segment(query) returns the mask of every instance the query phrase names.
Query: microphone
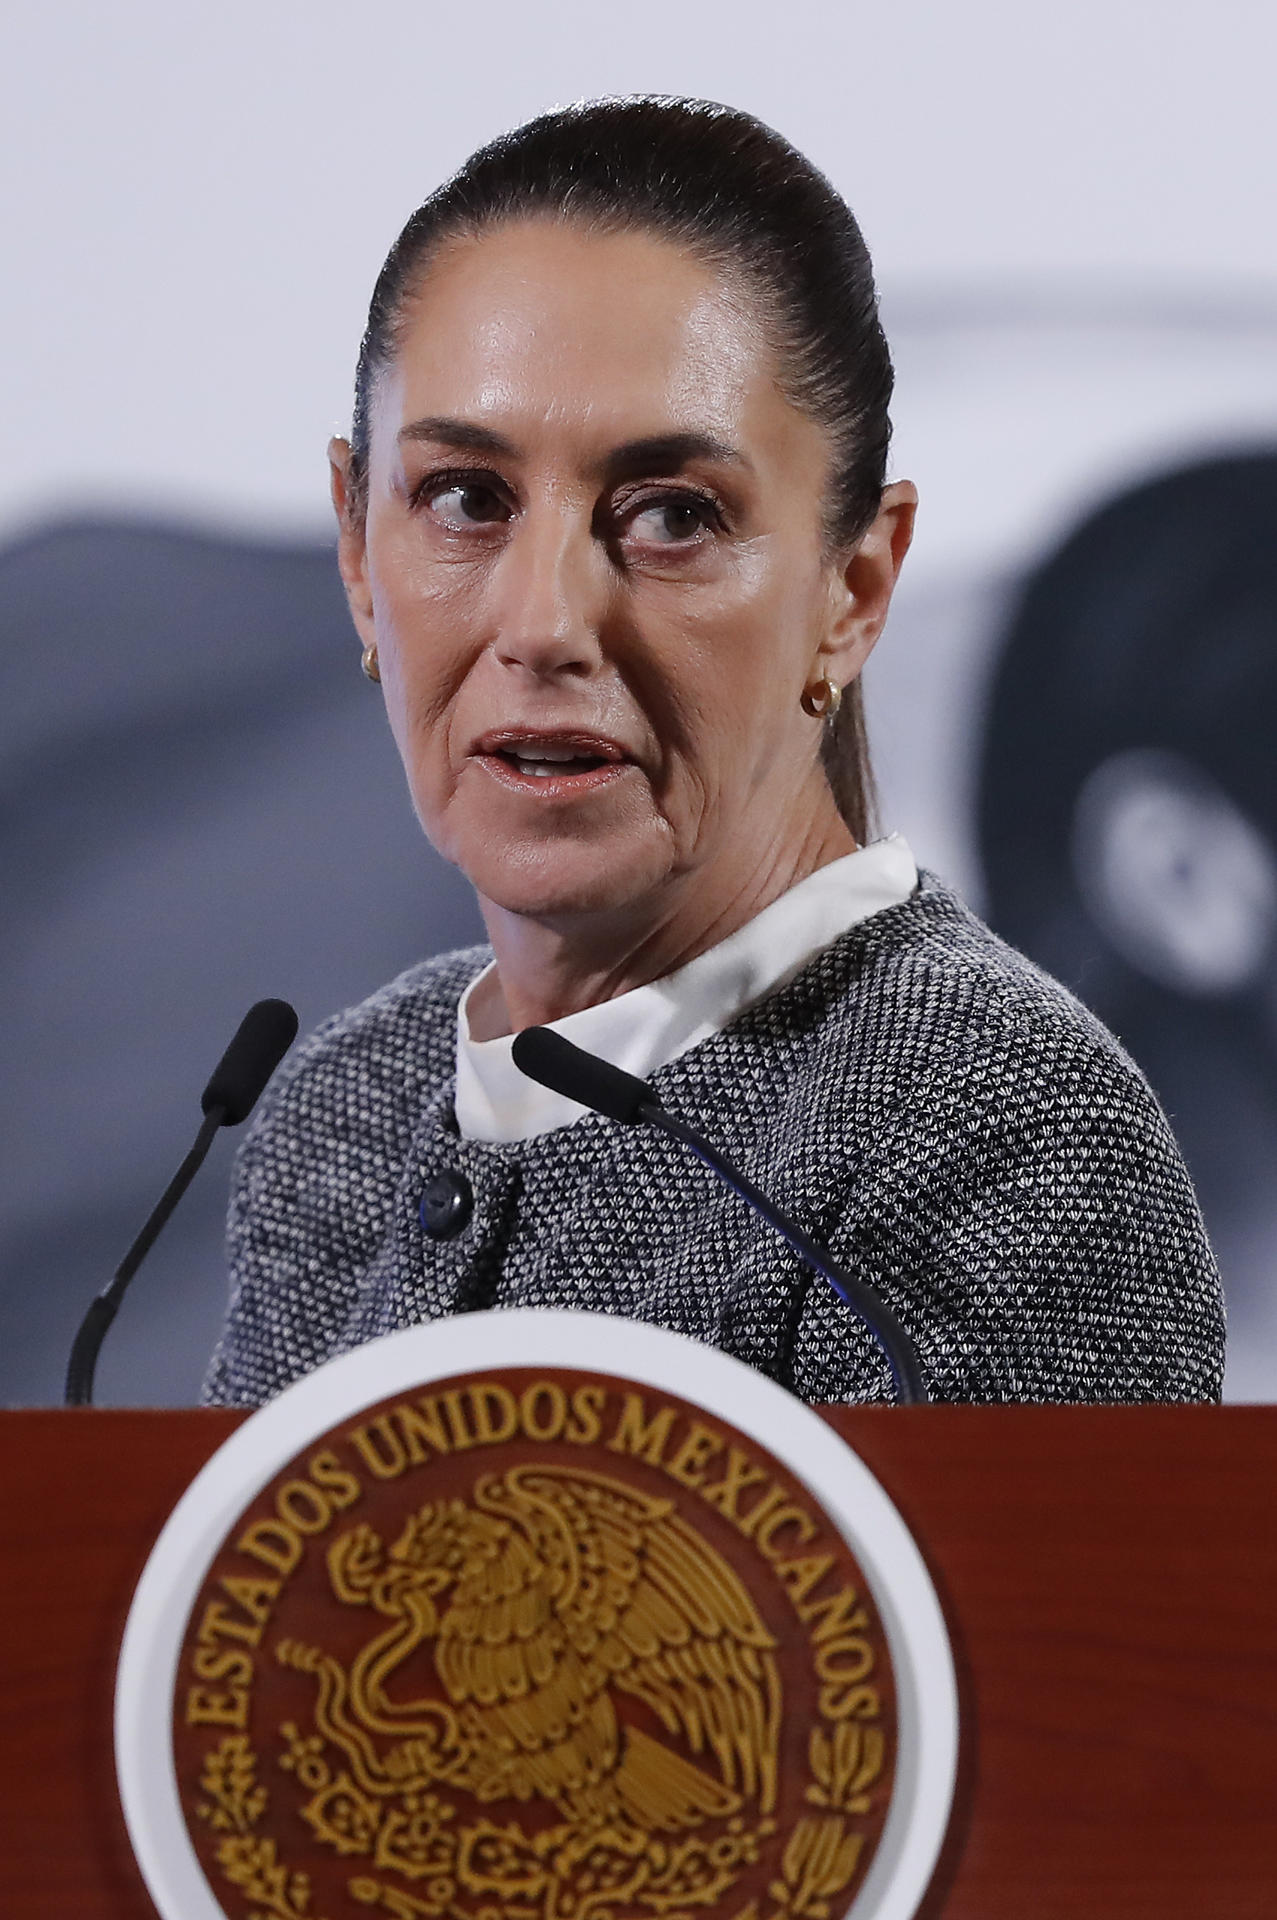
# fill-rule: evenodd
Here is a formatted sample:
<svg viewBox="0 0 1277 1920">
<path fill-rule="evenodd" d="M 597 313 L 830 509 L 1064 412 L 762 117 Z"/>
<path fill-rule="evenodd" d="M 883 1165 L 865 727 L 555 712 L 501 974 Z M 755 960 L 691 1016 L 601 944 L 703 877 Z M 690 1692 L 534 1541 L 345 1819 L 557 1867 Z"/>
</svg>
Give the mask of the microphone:
<svg viewBox="0 0 1277 1920">
<path fill-rule="evenodd" d="M 661 1107 L 650 1084 L 585 1051 L 548 1027 L 530 1027 L 515 1036 L 512 1048 L 514 1063 L 524 1074 L 560 1095 L 625 1124 L 647 1122 L 682 1142 L 825 1278 L 836 1293 L 866 1325 L 886 1356 L 900 1404 L 926 1404 L 929 1400 L 914 1344 L 892 1309 L 870 1288 L 843 1270 L 778 1207 L 693 1128 Z"/>
<path fill-rule="evenodd" d="M 220 1127 L 238 1125 L 247 1118 L 297 1033 L 299 1020 L 293 1008 L 283 1000 L 269 999 L 256 1003 L 244 1018 L 208 1082 L 200 1101 L 204 1119 L 192 1146 L 106 1288 L 93 1299 L 77 1331 L 68 1364 L 64 1398 L 67 1406 L 91 1405 L 97 1356 L 127 1287 L 204 1160 Z"/>
</svg>

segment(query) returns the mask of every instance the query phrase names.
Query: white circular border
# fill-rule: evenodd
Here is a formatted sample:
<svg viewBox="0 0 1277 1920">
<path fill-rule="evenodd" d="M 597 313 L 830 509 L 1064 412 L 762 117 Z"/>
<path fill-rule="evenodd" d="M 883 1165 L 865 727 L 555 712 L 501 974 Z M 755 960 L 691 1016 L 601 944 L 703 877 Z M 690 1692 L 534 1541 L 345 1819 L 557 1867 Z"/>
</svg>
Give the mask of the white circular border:
<svg viewBox="0 0 1277 1920">
<path fill-rule="evenodd" d="M 209 1565 L 234 1520 L 269 1481 L 310 1442 L 346 1417 L 393 1395 L 457 1374 L 538 1365 L 607 1373 L 677 1395 L 737 1427 L 769 1449 L 803 1482 L 843 1533 L 868 1578 L 891 1652 L 897 1695 L 898 1757 L 892 1801 L 874 1859 L 843 1920 L 911 1920 L 930 1880 L 948 1823 L 958 1762 L 958 1704 L 952 1654 L 939 1602 L 918 1549 L 893 1504 L 866 1467 L 826 1422 L 785 1390 L 739 1361 L 681 1335 L 606 1315 L 551 1309 L 509 1309 L 454 1317 L 386 1336 L 344 1355 L 293 1385 L 239 1428 L 206 1464 L 169 1517 L 138 1584 L 126 1626 L 116 1680 L 115 1741 L 119 1787 L 130 1838 L 152 1898 L 165 1920 L 225 1920 L 190 1842 L 179 1798 L 172 1744 L 172 1702 L 184 1629 Z"/>
</svg>

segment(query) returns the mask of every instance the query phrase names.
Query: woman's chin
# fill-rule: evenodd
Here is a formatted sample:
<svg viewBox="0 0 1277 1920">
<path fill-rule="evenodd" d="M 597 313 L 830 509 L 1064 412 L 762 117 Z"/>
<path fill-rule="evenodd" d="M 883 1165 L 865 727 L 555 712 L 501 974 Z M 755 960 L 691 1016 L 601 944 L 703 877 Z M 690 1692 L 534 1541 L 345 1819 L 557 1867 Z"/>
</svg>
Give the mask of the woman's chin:
<svg viewBox="0 0 1277 1920">
<path fill-rule="evenodd" d="M 555 920 L 623 912 L 651 893 L 669 874 L 669 845 L 641 847 L 564 842 L 481 849 L 474 860 L 457 860 L 483 901 L 505 912 L 538 919 Z"/>
</svg>

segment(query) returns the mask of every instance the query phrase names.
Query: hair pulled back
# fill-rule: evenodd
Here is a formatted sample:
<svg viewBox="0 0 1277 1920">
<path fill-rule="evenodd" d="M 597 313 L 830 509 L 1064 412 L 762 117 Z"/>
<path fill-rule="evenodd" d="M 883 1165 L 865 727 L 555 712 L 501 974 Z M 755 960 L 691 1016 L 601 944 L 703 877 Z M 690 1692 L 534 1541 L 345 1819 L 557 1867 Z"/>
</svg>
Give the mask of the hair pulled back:
<svg viewBox="0 0 1277 1920">
<path fill-rule="evenodd" d="M 359 513 L 365 503 L 372 399 L 378 375 L 395 357 L 406 307 L 439 247 L 455 238 L 473 238 L 509 222 L 541 217 L 566 220 L 602 231 L 645 230 L 672 241 L 745 288 L 774 351 L 785 396 L 826 431 L 832 453 L 824 530 L 832 552 L 847 551 L 875 517 L 885 480 L 893 370 L 879 319 L 870 258 L 851 210 L 823 175 L 782 137 L 752 116 L 714 103 L 670 97 L 634 97 L 584 103 L 542 115 L 478 150 L 407 222 L 377 279 L 357 365 L 350 473 L 352 508 Z M 847 690 L 837 720 L 825 729 L 823 760 L 839 809 L 859 842 L 871 834 L 872 790 L 859 681 Z"/>
</svg>

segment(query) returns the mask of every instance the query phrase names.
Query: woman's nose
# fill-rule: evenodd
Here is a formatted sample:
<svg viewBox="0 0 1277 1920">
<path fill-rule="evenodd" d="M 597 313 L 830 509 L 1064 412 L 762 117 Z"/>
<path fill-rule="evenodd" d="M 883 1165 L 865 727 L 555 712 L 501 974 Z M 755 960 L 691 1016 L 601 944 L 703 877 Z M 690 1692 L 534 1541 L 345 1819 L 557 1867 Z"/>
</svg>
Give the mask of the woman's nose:
<svg viewBox="0 0 1277 1920">
<path fill-rule="evenodd" d="M 588 675 L 601 661 L 600 631 L 607 599 L 606 558 L 588 525 L 566 515 L 530 516 L 518 529 L 497 564 L 494 649 L 501 664 L 539 676 Z"/>
</svg>

